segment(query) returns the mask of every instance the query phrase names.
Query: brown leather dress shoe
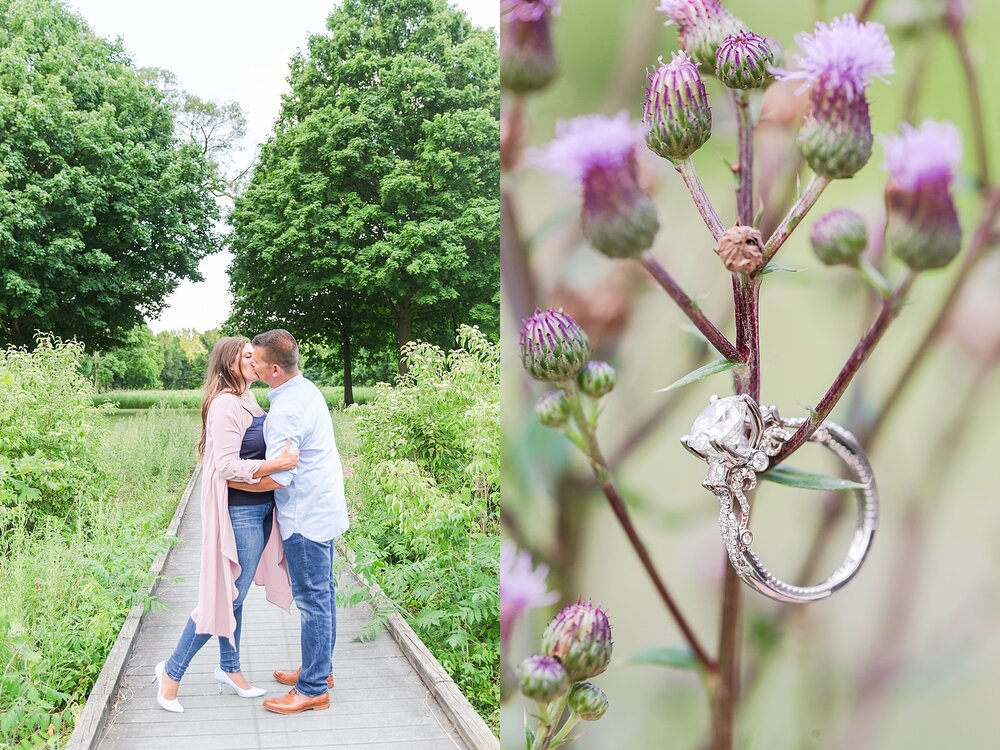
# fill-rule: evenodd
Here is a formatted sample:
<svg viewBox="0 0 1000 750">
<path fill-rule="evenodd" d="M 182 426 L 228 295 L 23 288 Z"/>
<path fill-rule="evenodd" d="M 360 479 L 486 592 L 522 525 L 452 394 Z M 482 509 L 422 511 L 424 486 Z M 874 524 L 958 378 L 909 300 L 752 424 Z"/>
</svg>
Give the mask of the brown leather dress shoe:
<svg viewBox="0 0 1000 750">
<path fill-rule="evenodd" d="M 299 667 L 294 670 L 285 671 L 275 670 L 273 673 L 274 678 L 280 683 L 291 686 L 296 686 L 302 668 Z M 331 674 L 327 679 L 328 688 L 332 689 L 334 685 L 334 679 Z"/>
<path fill-rule="evenodd" d="M 324 710 L 329 708 L 330 704 L 328 694 L 312 697 L 301 695 L 293 688 L 288 694 L 280 698 L 268 699 L 263 702 L 263 707 L 270 711 L 281 714 L 297 714 L 309 710 Z"/>
</svg>

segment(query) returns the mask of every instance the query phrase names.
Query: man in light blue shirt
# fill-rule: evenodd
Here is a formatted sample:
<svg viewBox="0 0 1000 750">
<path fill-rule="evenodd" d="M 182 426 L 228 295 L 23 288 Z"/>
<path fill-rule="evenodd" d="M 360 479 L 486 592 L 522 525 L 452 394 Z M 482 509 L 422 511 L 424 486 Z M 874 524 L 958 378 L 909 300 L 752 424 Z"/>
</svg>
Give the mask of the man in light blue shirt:
<svg viewBox="0 0 1000 750">
<path fill-rule="evenodd" d="M 286 696 L 264 701 L 264 707 L 276 713 L 291 714 L 330 707 L 328 690 L 332 685 L 332 653 L 336 639 L 336 604 L 332 567 L 334 538 L 348 530 L 348 520 L 341 463 L 334 436 L 330 412 L 319 389 L 298 371 L 298 344 L 288 331 L 278 329 L 258 335 L 253 341 L 256 373 L 272 388 L 269 394 L 271 405 L 264 427 L 268 458 L 278 455 L 288 439 L 299 449 L 299 462 L 295 469 L 272 474 L 278 522 L 290 575 L 294 600 L 301 614 L 301 639 L 302 665 L 298 670 L 277 671 L 273 674 L 278 681 L 295 686 Z"/>
</svg>

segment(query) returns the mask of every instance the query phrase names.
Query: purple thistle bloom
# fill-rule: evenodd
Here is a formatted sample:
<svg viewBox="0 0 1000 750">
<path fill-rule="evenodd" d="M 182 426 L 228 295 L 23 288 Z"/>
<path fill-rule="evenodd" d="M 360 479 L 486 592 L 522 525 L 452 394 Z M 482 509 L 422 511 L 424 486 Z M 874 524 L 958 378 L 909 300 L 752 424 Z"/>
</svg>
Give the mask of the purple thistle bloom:
<svg viewBox="0 0 1000 750">
<path fill-rule="evenodd" d="M 895 187 L 907 190 L 915 190 L 927 183 L 943 183 L 949 187 L 953 181 L 962 153 L 961 137 L 958 130 L 952 123 L 926 120 L 917 129 L 908 123 L 902 123 L 900 136 L 887 136 L 881 139 L 885 152 L 885 167 Z"/>
<path fill-rule="evenodd" d="M 508 90 L 523 93 L 536 91 L 548 85 L 557 76 L 558 66 L 551 38 L 550 19 L 558 10 L 558 0 L 501 0 L 501 13 L 503 24 L 501 36 L 500 76 L 501 84 Z"/>
<path fill-rule="evenodd" d="M 889 249 L 916 271 L 944 267 L 957 255 L 961 246 L 961 228 L 951 189 L 961 156 L 961 141 L 958 129 L 951 123 L 925 121 L 917 129 L 904 122 L 899 136 L 892 136 L 882 139 L 886 154 L 885 166 L 890 176 L 886 191 L 887 218 L 886 243 Z"/>
<path fill-rule="evenodd" d="M 583 189 L 582 227 L 585 236 L 593 247 L 612 257 L 631 257 L 650 247 L 659 227 L 654 207 L 639 184 L 636 156 L 636 148 L 641 132 L 641 127 L 630 121 L 626 112 L 622 111 L 617 116 L 587 115 L 556 123 L 556 140 L 545 147 L 528 152 L 528 160 L 539 168 L 581 181 Z"/>
<path fill-rule="evenodd" d="M 541 703 L 548 703 L 565 694 L 570 690 L 570 683 L 567 672 L 558 659 L 541 654 L 528 657 L 517 667 L 520 689 L 525 696 Z"/>
<path fill-rule="evenodd" d="M 552 15 L 558 13 L 559 0 L 500 0 L 500 11 L 503 21 L 517 20 L 524 21 L 536 21 L 547 15 Z"/>
<path fill-rule="evenodd" d="M 796 35 L 796 41 L 805 54 L 794 57 L 798 67 L 796 71 L 779 70 L 774 73 L 779 80 L 802 80 L 808 85 L 818 84 L 823 87 L 841 89 L 848 99 L 860 98 L 875 77 L 884 80 L 884 76 L 894 72 L 893 63 L 894 51 L 882 25 L 874 22 L 858 23 L 853 14 L 846 14 L 830 23 L 818 22 L 812 34 L 804 33 Z"/>
<path fill-rule="evenodd" d="M 501 544 L 500 563 L 500 623 L 501 645 L 504 652 L 507 650 L 515 622 L 525 611 L 554 603 L 558 598 L 558 593 L 547 589 L 546 577 L 548 573 L 547 566 L 541 565 L 533 568 L 529 553 L 517 550 L 514 544 L 504 540 Z"/>
<path fill-rule="evenodd" d="M 558 659 L 566 670 L 571 681 L 575 682 L 595 676 L 605 671 L 610 663 L 613 649 L 612 629 L 607 615 L 600 606 L 589 601 L 578 600 L 562 609 L 549 624 L 542 635 L 542 645 L 544 653 Z"/>
<path fill-rule="evenodd" d="M 694 62 L 682 51 L 674 54 L 669 64 L 663 64 L 661 57 L 659 66 L 649 79 L 643 110 L 642 119 L 647 146 L 658 155 L 676 162 L 686 159 L 710 138 L 712 125 L 712 115 L 704 83 L 698 71 L 698 63 Z"/>
<path fill-rule="evenodd" d="M 681 47 L 688 51 L 694 59 L 714 70 L 717 49 L 725 37 L 740 32 L 744 28 L 742 22 L 725 9 L 718 0 L 662 0 L 656 10 L 667 15 L 668 19 L 666 25 L 676 24 L 678 28 L 678 35 Z"/>
<path fill-rule="evenodd" d="M 805 53 L 796 57 L 798 71 L 775 70 L 775 76 L 781 80 L 803 80 L 806 88 L 811 87 L 811 111 L 799 133 L 800 150 L 816 173 L 829 178 L 848 178 L 858 172 L 870 159 L 873 141 L 868 103 L 865 94 L 866 88 L 874 78 L 893 72 L 893 50 L 882 25 L 870 22 L 860 25 L 851 13 L 828 23 L 818 22 L 813 34 L 799 34 L 796 41 Z"/>
</svg>

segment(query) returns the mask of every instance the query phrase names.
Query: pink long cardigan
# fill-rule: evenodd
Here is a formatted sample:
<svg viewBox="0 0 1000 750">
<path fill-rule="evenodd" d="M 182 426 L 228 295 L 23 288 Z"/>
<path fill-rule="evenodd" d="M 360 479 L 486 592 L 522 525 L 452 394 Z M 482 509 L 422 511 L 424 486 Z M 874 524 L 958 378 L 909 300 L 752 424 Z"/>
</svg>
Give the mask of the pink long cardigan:
<svg viewBox="0 0 1000 750">
<path fill-rule="evenodd" d="M 239 459 L 239 454 L 246 428 L 243 401 L 250 409 L 253 395 L 247 392 L 240 396 L 230 393 L 220 393 L 211 403 L 207 416 L 206 442 L 204 452 L 201 500 L 202 504 L 202 543 L 200 567 L 200 582 L 197 606 L 191 615 L 196 625 L 196 633 L 232 638 L 236 626 L 232 605 L 238 594 L 235 583 L 240 573 L 235 538 L 228 510 L 228 480 L 250 483 L 260 482 L 253 477 L 263 461 Z M 289 575 L 275 513 L 271 533 L 254 576 L 254 582 L 265 587 L 267 600 L 289 612 L 292 599 Z"/>
</svg>

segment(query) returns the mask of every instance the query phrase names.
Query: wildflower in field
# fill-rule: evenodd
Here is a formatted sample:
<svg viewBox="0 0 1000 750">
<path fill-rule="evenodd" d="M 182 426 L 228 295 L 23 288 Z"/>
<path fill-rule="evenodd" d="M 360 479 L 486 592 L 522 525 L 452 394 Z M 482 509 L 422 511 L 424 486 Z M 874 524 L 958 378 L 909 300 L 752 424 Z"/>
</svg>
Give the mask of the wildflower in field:
<svg viewBox="0 0 1000 750">
<path fill-rule="evenodd" d="M 829 212 L 815 222 L 811 230 L 810 239 L 814 252 L 821 262 L 827 265 L 856 265 L 861 254 L 866 248 L 868 241 L 867 227 L 863 218 L 849 209 L 840 208 Z"/>
<path fill-rule="evenodd" d="M 550 309 L 543 311 L 537 309 L 535 315 L 523 320 L 520 335 L 520 352 L 523 366 L 534 379 L 556 383 L 562 383 L 575 377 L 590 357 L 590 345 L 586 334 L 572 317 L 560 310 Z"/>
<path fill-rule="evenodd" d="M 613 648 L 612 632 L 609 619 L 600 606 L 582 600 L 565 606 L 548 625 L 542 636 L 543 651 L 548 655 L 559 659 L 573 682 L 593 677 L 605 671 L 610 661 Z"/>
<path fill-rule="evenodd" d="M 578 180 L 583 189 L 582 227 L 584 235 L 593 247 L 612 257 L 631 257 L 650 247 L 659 227 L 655 209 L 639 183 L 635 149 L 642 131 L 638 125 L 630 121 L 626 112 L 622 111 L 616 116 L 588 115 L 557 123 L 555 140 L 546 147 L 529 152 L 529 159 L 539 168 Z"/>
<path fill-rule="evenodd" d="M 726 37 L 739 32 L 745 28 L 741 21 L 734 16 L 717 0 L 662 0 L 656 10 L 667 15 L 668 20 L 666 25 L 677 24 L 680 44 L 696 61 L 707 66 L 709 70 L 714 70 L 716 62 L 716 53 L 719 46 Z"/>
<path fill-rule="evenodd" d="M 542 89 L 557 76 L 558 68 L 551 37 L 551 18 L 558 10 L 558 0 L 501 0 L 501 14 L 502 18 L 500 72 L 501 84 L 510 91 L 525 93 Z"/>
<path fill-rule="evenodd" d="M 753 32 L 741 32 L 726 37 L 718 48 L 715 63 L 716 75 L 725 86 L 736 89 L 762 88 L 771 76 L 770 69 L 774 61 L 774 56 L 768 41 Z"/>
<path fill-rule="evenodd" d="M 698 71 L 698 65 L 682 51 L 673 55 L 670 63 L 664 64 L 661 57 L 659 68 L 649 77 L 642 117 L 646 143 L 651 150 L 663 157 L 676 162 L 686 159 L 703 145 L 710 138 L 712 126 L 712 114 L 703 80 Z"/>
<path fill-rule="evenodd" d="M 961 229 L 951 189 L 961 156 L 961 138 L 958 130 L 952 123 L 927 120 L 916 128 L 906 123 L 902 124 L 900 135 L 884 137 L 885 167 L 890 176 L 886 189 L 887 221 L 886 246 L 912 268 L 918 271 L 946 266 L 959 251 L 961 244 Z"/>
<path fill-rule="evenodd" d="M 828 23 L 818 22 L 812 34 L 800 34 L 795 39 L 804 53 L 795 57 L 796 70 L 775 70 L 775 76 L 781 80 L 802 80 L 811 90 L 811 111 L 799 132 L 799 144 L 803 155 L 817 174 L 832 178 L 851 177 L 867 163 L 871 155 L 873 142 L 868 102 L 864 93 L 872 81 L 893 72 L 894 51 L 882 25 L 874 22 L 859 23 L 851 13 Z"/>
<path fill-rule="evenodd" d="M 548 569 L 543 564 L 533 568 L 530 555 L 526 552 L 517 550 L 514 544 L 504 540 L 501 544 L 500 565 L 500 624 L 501 648 L 506 653 L 515 622 L 522 613 L 530 609 L 546 606 L 555 602 L 558 598 L 558 593 L 548 590 L 546 580 Z"/>
</svg>

